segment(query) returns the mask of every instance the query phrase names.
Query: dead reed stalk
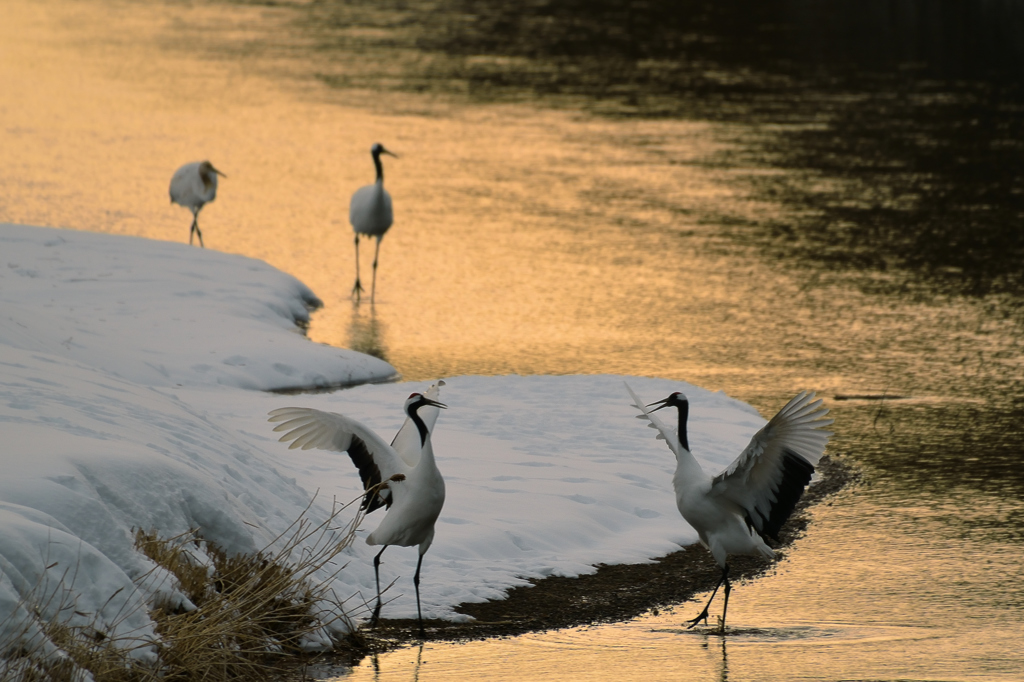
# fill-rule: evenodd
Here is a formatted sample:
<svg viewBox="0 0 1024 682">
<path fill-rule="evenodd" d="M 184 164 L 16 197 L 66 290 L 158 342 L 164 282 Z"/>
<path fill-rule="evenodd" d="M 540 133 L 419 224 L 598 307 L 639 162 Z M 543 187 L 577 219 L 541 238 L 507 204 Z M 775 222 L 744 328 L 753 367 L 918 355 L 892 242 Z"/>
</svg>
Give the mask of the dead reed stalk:
<svg viewBox="0 0 1024 682">
<path fill-rule="evenodd" d="M 341 506 L 336 500 L 328 517 L 319 523 L 310 522 L 307 515 L 313 501 L 286 530 L 253 554 L 229 554 L 195 530 L 170 538 L 161 538 L 156 530 L 135 530 L 135 547 L 174 577 L 186 600 L 154 602 L 147 607 L 159 638 L 155 641 L 140 641 L 139 637 L 115 636 L 94 627 L 71 627 L 60 619 L 43 619 L 45 613 L 61 613 L 73 604 L 72 588 L 59 591 L 36 590 L 18 606 L 33 616 L 22 628 L 7 628 L 7 641 L 0 641 L 0 682 L 18 680 L 79 681 L 91 678 L 97 682 L 147 682 L 157 680 L 261 681 L 278 678 L 303 663 L 309 650 L 331 639 L 327 630 L 337 618 L 344 620 L 343 631 L 356 629 L 330 586 L 344 566 L 335 562 L 339 554 L 352 543 L 363 513 L 357 509 L 351 521 L 338 525 L 338 516 L 362 497 Z M 143 647 L 156 647 L 156 663 L 132 654 Z M 56 605 L 38 603 L 37 597 L 67 601 Z M 152 571 L 135 582 L 139 586 L 151 577 Z M 32 627 L 38 627 L 40 636 L 30 637 Z"/>
</svg>

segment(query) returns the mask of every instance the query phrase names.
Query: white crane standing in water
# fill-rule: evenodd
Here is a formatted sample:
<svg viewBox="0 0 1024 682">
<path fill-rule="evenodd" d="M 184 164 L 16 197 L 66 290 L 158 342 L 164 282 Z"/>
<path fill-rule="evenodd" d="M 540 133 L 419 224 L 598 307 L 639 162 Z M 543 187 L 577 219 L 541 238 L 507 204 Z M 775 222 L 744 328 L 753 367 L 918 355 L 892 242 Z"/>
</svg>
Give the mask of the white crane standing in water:
<svg viewBox="0 0 1024 682">
<path fill-rule="evenodd" d="M 688 400 L 684 394 L 676 391 L 666 398 L 646 406 L 627 384 L 627 388 L 641 414 L 636 418 L 648 420 L 676 456 L 677 466 L 673 481 L 678 509 L 684 518 L 697 532 L 701 543 L 710 550 L 723 573 L 703 611 L 689 623 L 690 629 L 703 620 L 706 625 L 710 604 L 723 582 L 725 598 L 720 628 L 723 635 L 730 591 L 728 555 L 759 555 L 769 559 L 775 556 L 763 537 L 778 539 L 779 530 L 789 517 L 810 480 L 832 433 L 823 429 L 835 420 L 824 418 L 828 411 L 814 393 L 802 392 L 791 400 L 756 434 L 738 457 L 726 470 L 714 477 L 708 475 L 691 453 L 687 435 Z M 668 407 L 678 408 L 678 431 L 663 423 L 653 412 Z"/>
<path fill-rule="evenodd" d="M 386 154 L 399 158 L 379 143 L 375 143 L 370 150 L 376 169 L 376 182 L 359 188 L 351 197 L 349 219 L 355 233 L 356 278 L 352 293 L 358 301 L 363 290 L 359 274 L 359 245 L 360 235 L 376 237 L 376 248 L 373 263 L 373 280 L 371 292 L 371 304 L 375 298 L 375 286 L 380 244 L 383 237 L 391 226 L 393 222 L 392 200 L 389 194 L 384 188 L 383 166 L 380 158 L 381 154 Z"/>
<path fill-rule="evenodd" d="M 193 214 L 193 219 L 190 232 L 190 246 L 193 242 L 193 235 L 198 235 L 201 247 L 204 247 L 202 235 L 197 222 L 199 212 L 205 204 L 212 202 L 216 196 L 218 181 L 217 175 L 227 177 L 207 161 L 187 163 L 176 171 L 172 177 L 169 191 L 171 202 L 176 203 L 191 210 Z"/>
<path fill-rule="evenodd" d="M 380 558 L 388 546 L 419 546 L 419 555 L 414 580 L 420 634 L 424 633 L 419 589 L 422 560 L 434 537 L 434 526 L 445 500 L 444 480 L 436 466 L 430 435 L 443 404 L 435 400 L 444 381 L 439 381 L 423 394 L 413 392 L 406 401 L 404 407 L 407 418 L 390 446 L 369 428 L 350 417 L 308 408 L 281 408 L 270 412 L 270 422 L 283 422 L 273 430 L 287 432 L 279 440 L 283 442 L 293 441 L 289 447 L 307 449 L 316 448 L 348 453 L 359 472 L 365 491 L 361 507 L 369 513 L 385 505 L 388 510 L 380 525 L 365 538 L 368 545 L 384 545 L 374 559 L 377 599 L 371 623 L 378 623 L 382 606 L 379 573 Z"/>
</svg>

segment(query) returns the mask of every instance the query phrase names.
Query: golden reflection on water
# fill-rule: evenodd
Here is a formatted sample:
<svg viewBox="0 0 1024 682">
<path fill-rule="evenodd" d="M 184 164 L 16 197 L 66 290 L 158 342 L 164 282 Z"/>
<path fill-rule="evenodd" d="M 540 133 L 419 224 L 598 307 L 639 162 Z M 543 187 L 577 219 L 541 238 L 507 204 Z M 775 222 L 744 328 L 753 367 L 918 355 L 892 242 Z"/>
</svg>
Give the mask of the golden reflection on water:
<svg viewBox="0 0 1024 682">
<path fill-rule="evenodd" d="M 521 106 L 463 107 L 392 93 L 371 109 L 345 106 L 345 92 L 331 92 L 306 79 L 273 78 L 294 66 L 244 47 L 287 30 L 282 9 L 212 4 L 111 3 L 46 1 L 13 4 L 2 34 L 5 150 L 13 162 L 0 166 L 0 209 L 6 221 L 71 227 L 186 242 L 190 216 L 166 197 L 170 174 L 182 163 L 207 157 L 229 176 L 200 217 L 208 247 L 258 257 L 303 279 L 327 303 L 309 329 L 312 340 L 382 353 L 410 380 L 458 374 L 615 372 L 676 377 L 752 399 L 770 385 L 773 396 L 813 385 L 821 391 L 932 394 L 947 372 L 927 330 L 940 325 L 975 346 L 979 313 L 967 306 L 890 305 L 836 283 L 827 271 L 813 280 L 744 256 L 717 234 L 722 220 L 767 215 L 780 209 L 752 201 L 731 180 L 752 170 L 729 165 L 729 153 L 747 134 L 739 127 L 675 120 L 606 120 Z M 382 242 L 376 306 L 352 307 L 349 296 L 356 269 L 347 212 L 350 193 L 374 178 L 369 146 L 381 140 L 402 157 L 385 159 L 386 185 L 395 201 L 395 225 Z M 873 364 L 875 352 L 886 352 L 886 362 Z M 228 46 L 212 50 L 213 35 Z"/>
<path fill-rule="evenodd" d="M 840 404 L 833 452 L 881 451 L 904 436 L 899 415 L 981 395 L 1021 378 L 1021 340 L 1014 323 L 964 299 L 930 303 L 872 298 L 830 272 L 790 272 L 720 237 L 721 225 L 782 210 L 750 199 L 734 180 L 755 171 L 730 163 L 730 154 L 751 132 L 740 127 L 676 120 L 609 120 L 513 105 L 460 106 L 424 97 L 331 91 L 299 75 L 292 52 L 248 49 L 288 36 L 288 8 L 197 3 L 186 5 L 109 0 L 6 2 L 0 32 L 1 220 L 125 234 L 186 243 L 191 216 L 168 201 L 167 186 L 175 167 L 206 157 L 228 175 L 200 217 L 207 247 L 260 258 L 303 279 L 326 302 L 309 329 L 312 340 L 351 347 L 389 360 L 410 380 L 460 374 L 615 372 L 681 378 L 752 401 L 766 412 L 808 385 L 828 394 L 883 393 L 917 396 L 920 402 L 885 409 L 892 419 Z M 870 500 L 818 509 L 813 530 L 769 579 L 738 586 L 730 604 L 731 622 L 744 629 L 727 640 L 677 630 L 686 610 L 625 624 L 454 646 L 431 644 L 382 656 L 355 669 L 353 679 L 506 679 L 814 679 L 918 677 L 1009 679 L 1005 671 L 1024 669 L 1019 527 L 1023 512 L 1013 495 L 962 493 L 940 477 L 933 490 L 914 497 L 872 489 Z M 385 159 L 386 185 L 394 198 L 396 219 L 381 248 L 376 305 L 351 303 L 354 252 L 347 214 L 350 193 L 374 178 L 369 146 L 378 140 L 402 157 Z"/>
<path fill-rule="evenodd" d="M 680 241 L 703 245 L 708 228 L 697 221 L 729 197 L 732 210 L 756 210 L 701 162 L 727 146 L 726 135 L 702 123 L 635 122 L 616 125 L 519 107 L 449 108 L 389 114 L 345 107 L 332 93 L 282 88 L 245 60 L 203 58 L 196 32 L 224 23 L 237 41 L 264 11 L 236 7 L 129 4 L 130 11 L 100 14 L 92 3 L 66 5 L 55 0 L 12 7 L 21 20 L 8 23 L 2 79 L 10 103 L 4 112 L 8 156 L 19 161 L 0 169 L 4 220 L 143 236 L 181 242 L 187 238 L 189 214 L 166 199 L 170 173 L 183 162 L 207 158 L 227 174 L 214 201 L 199 216 L 209 248 L 255 256 L 300 276 L 328 304 L 315 318 L 310 337 L 325 344 L 356 345 L 365 313 L 347 304 L 354 273 L 352 234 L 346 218 L 350 193 L 374 177 L 368 146 L 382 140 L 403 158 L 386 160 L 386 185 L 394 198 L 396 221 L 381 247 L 375 342 L 409 379 L 466 372 L 578 372 L 599 365 L 615 372 L 637 366 L 632 347 L 638 328 L 651 335 L 665 329 L 649 292 L 683 281 L 695 286 L 691 298 L 700 305 L 717 306 L 723 296 L 739 301 L 745 293 L 715 290 L 722 279 L 689 269 Z M 670 369 L 671 374 L 693 373 L 700 360 Z M 414 107 L 392 95 L 393 110 Z M 35 29 L 36 35 L 15 29 L 20 22 Z"/>
<path fill-rule="evenodd" d="M 841 622 L 773 622 L 762 627 L 752 626 L 731 633 L 727 637 L 684 630 L 678 617 L 646 620 L 622 625 L 577 629 L 496 641 L 470 642 L 453 646 L 427 644 L 373 657 L 337 680 L 420 680 L 543 680 L 566 679 L 605 680 L 638 679 L 661 680 L 727 680 L 931 679 L 946 662 L 977 671 L 977 679 L 1001 679 L 985 673 L 985 662 L 970 652 L 985 640 L 971 631 L 956 637 L 935 628 L 882 625 L 869 627 Z M 1012 642 L 1012 633 L 1005 632 L 1002 637 Z"/>
</svg>

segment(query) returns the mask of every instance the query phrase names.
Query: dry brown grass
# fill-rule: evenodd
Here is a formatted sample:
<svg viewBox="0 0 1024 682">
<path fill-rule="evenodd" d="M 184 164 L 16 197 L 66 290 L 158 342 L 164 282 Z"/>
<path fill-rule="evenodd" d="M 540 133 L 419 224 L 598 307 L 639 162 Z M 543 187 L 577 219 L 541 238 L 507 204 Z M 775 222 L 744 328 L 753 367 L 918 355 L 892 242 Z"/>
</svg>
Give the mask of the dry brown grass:
<svg viewBox="0 0 1024 682">
<path fill-rule="evenodd" d="M 126 637 L 119 641 L 92 627 L 71 627 L 56 620 L 45 621 L 40 614 L 54 611 L 25 599 L 21 605 L 35 614 L 47 639 L 62 653 L 46 655 L 47 647 L 41 643 L 29 651 L 20 642 L 28 629 L 0 643 L 0 682 L 15 680 L 80 681 L 85 670 L 98 682 L 145 682 L 156 680 L 260 681 L 279 678 L 302 664 L 306 657 L 303 645 L 308 638 L 322 639 L 324 604 L 330 604 L 337 618 L 347 619 L 336 596 L 330 593 L 331 579 L 345 566 L 336 564 L 337 556 L 352 542 L 362 514 L 341 526 L 334 525 L 340 513 L 354 504 L 335 505 L 329 518 L 316 526 L 303 515 L 261 552 L 230 555 L 195 531 L 170 538 L 161 538 L 156 531 L 136 530 L 135 547 L 175 577 L 179 588 L 192 604 L 155 603 L 148 608 L 160 639 L 149 643 Z M 149 665 L 132 656 L 133 648 L 155 645 L 159 662 Z M 70 594 L 50 594 L 49 599 L 71 600 Z"/>
</svg>

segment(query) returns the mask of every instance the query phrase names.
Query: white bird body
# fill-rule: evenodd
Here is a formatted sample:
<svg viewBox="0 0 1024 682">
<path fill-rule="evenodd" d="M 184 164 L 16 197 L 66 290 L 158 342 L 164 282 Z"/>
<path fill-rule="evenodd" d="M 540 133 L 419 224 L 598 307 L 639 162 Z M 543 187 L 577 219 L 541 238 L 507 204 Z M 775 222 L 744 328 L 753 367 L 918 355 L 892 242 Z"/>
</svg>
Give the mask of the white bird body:
<svg viewBox="0 0 1024 682">
<path fill-rule="evenodd" d="M 378 598 L 373 620 L 378 620 L 381 604 L 378 567 L 381 553 L 390 545 L 419 547 L 419 559 L 414 579 L 419 613 L 419 575 L 423 556 L 433 542 L 435 524 L 445 501 L 445 482 L 436 465 L 430 435 L 442 405 L 434 400 L 444 382 L 440 381 L 423 394 L 413 393 L 405 402 L 407 419 L 390 445 L 372 430 L 350 417 L 308 408 L 283 408 L 270 411 L 270 422 L 282 422 L 273 430 L 286 432 L 279 441 L 293 441 L 288 448 L 317 449 L 347 452 L 359 471 L 365 491 L 362 506 L 369 513 L 382 506 L 388 507 L 384 520 L 365 538 L 368 545 L 384 545 L 374 562 L 378 580 Z"/>
<path fill-rule="evenodd" d="M 648 420 L 651 427 L 659 430 L 658 439 L 664 439 L 677 458 L 677 467 L 673 479 L 677 506 L 682 516 L 697 532 L 701 542 L 712 554 L 722 571 L 728 608 L 728 555 L 756 555 L 773 558 L 775 553 L 765 541 L 764 536 L 775 538 L 802 494 L 822 456 L 831 433 L 823 429 L 834 421 L 824 417 L 829 412 L 812 393 L 803 392 L 794 398 L 751 438 L 750 443 L 725 471 L 713 477 L 706 473 L 690 451 L 686 431 L 688 403 L 684 395 L 678 392 L 659 402 L 661 406 L 651 411 L 639 398 L 627 384 L 627 388 L 641 414 L 636 418 Z M 679 407 L 679 428 L 674 429 L 664 423 L 652 412 L 670 406 Z M 708 616 L 706 606 L 704 612 L 693 621 L 691 627 Z"/>
<path fill-rule="evenodd" d="M 696 485 L 680 483 L 678 473 L 674 481 L 677 507 L 683 517 L 697 532 L 701 542 L 711 553 L 720 567 L 724 568 L 728 555 L 759 555 L 769 559 L 774 557 L 774 552 L 755 531 L 746 524 L 744 510 L 733 502 L 716 500 L 710 497 L 711 480 L 708 476 L 705 481 Z"/>
<path fill-rule="evenodd" d="M 394 493 L 391 507 L 381 523 L 366 539 L 367 545 L 419 546 L 420 555 L 424 554 L 432 543 L 434 536 L 434 525 L 442 509 L 445 499 L 444 481 L 434 462 L 432 450 L 428 441 L 422 460 L 424 465 L 413 468 L 403 481 L 393 481 L 388 484 Z"/>
<path fill-rule="evenodd" d="M 201 246 L 203 246 L 202 237 L 198 227 L 197 218 L 199 212 L 205 204 L 212 202 L 216 197 L 218 182 L 218 175 L 224 175 L 207 161 L 189 163 L 182 166 L 173 174 L 169 190 L 171 202 L 187 208 L 193 213 L 193 221 L 190 233 L 190 245 L 194 234 L 198 233 Z"/>
<path fill-rule="evenodd" d="M 382 238 L 393 223 L 393 210 L 391 197 L 383 185 L 383 178 L 372 184 L 361 187 L 354 193 L 351 199 L 349 217 L 355 233 L 369 236 Z"/>
<path fill-rule="evenodd" d="M 390 195 L 384 187 L 383 165 L 380 158 L 382 154 L 398 157 L 378 143 L 370 148 L 376 171 L 376 181 L 372 184 L 361 187 L 353 195 L 350 202 L 349 219 L 355 234 L 356 270 L 356 279 L 352 292 L 358 301 L 363 288 L 360 281 L 359 270 L 359 241 L 360 235 L 377 238 L 373 266 L 373 282 L 371 292 L 371 303 L 375 298 L 375 285 L 381 240 L 393 223 L 393 207 Z"/>
<path fill-rule="evenodd" d="M 176 171 L 172 177 L 170 188 L 170 196 L 172 201 L 189 209 L 196 213 L 205 204 L 215 200 L 218 184 L 217 174 L 208 161 L 185 164 Z"/>
</svg>

